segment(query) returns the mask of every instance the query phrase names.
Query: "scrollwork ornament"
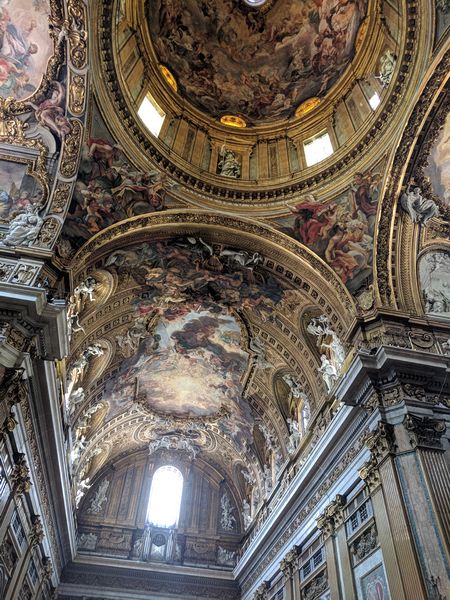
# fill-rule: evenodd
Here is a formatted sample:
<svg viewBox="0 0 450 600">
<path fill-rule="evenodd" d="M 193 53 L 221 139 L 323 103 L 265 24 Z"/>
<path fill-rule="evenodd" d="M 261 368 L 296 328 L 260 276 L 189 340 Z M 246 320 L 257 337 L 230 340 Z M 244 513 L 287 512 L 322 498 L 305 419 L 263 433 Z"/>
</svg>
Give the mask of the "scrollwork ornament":
<svg viewBox="0 0 450 600">
<path fill-rule="evenodd" d="M 366 435 L 365 444 L 367 448 L 371 451 L 372 455 L 378 464 L 390 454 L 394 452 L 395 448 L 394 437 L 394 430 L 393 425 L 380 421 L 376 429 Z"/>
<path fill-rule="evenodd" d="M 84 109 L 86 93 L 86 78 L 84 75 L 76 74 L 71 73 L 70 77 L 69 92 L 69 111 L 76 115 L 81 115 Z"/>
<path fill-rule="evenodd" d="M 33 245 L 44 248 L 51 248 L 54 242 L 56 242 L 59 232 L 61 228 L 61 223 L 57 219 L 53 218 L 49 218 L 44 221 L 37 238 Z"/>
<path fill-rule="evenodd" d="M 371 493 L 377 489 L 381 482 L 378 466 L 376 459 L 372 456 L 370 460 L 365 463 L 359 470 L 358 473 L 361 479 L 363 479 Z"/>
<path fill-rule="evenodd" d="M 60 166 L 60 171 L 63 176 L 69 178 L 74 177 L 77 171 L 79 154 L 81 144 L 83 128 L 81 122 L 75 119 L 70 121 L 71 127 L 71 131 L 64 139 L 61 163 Z"/>
<path fill-rule="evenodd" d="M 50 212 L 58 214 L 64 212 L 70 196 L 71 185 L 69 183 L 61 182 L 59 181 L 56 186 L 53 192 L 52 197 L 52 202 L 50 208 Z"/>
<path fill-rule="evenodd" d="M 71 18 L 71 29 L 73 34 L 69 39 L 69 53 L 71 62 L 76 69 L 81 69 L 86 65 L 87 59 L 87 34 L 85 28 L 86 20 L 86 11 L 84 3 L 80 0 L 69 0 L 67 5 L 69 17 Z"/>
</svg>

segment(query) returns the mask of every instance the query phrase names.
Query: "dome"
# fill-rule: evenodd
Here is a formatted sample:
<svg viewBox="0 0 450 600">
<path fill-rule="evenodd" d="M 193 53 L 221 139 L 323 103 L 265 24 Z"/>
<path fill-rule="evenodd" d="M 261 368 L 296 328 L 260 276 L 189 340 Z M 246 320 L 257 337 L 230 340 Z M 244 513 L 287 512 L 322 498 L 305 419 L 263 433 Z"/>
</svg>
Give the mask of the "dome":
<svg viewBox="0 0 450 600">
<path fill-rule="evenodd" d="M 225 114 L 239 114 L 249 124 L 259 124 L 293 117 L 297 108 L 305 101 L 313 97 L 323 97 L 339 79 L 353 58 L 358 31 L 367 11 L 367 1 L 341 3 L 288 0 L 277 0 L 268 7 L 260 2 L 249 3 L 233 0 L 197 2 L 193 0 L 164 2 L 156 0 L 147 3 L 147 20 L 154 51 L 159 62 L 171 70 L 177 81 L 180 94 L 201 111 L 216 119 Z"/>
</svg>

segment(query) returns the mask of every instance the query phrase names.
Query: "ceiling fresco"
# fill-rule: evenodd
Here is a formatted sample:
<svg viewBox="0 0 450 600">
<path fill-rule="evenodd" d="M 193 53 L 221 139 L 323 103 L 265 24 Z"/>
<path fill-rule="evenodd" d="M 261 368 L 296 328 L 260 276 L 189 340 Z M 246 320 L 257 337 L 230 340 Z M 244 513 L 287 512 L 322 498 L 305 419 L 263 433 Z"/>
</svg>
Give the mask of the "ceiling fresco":
<svg viewBox="0 0 450 600">
<path fill-rule="evenodd" d="M 53 53 L 53 42 L 49 35 L 48 23 L 50 12 L 49 2 L 45 0 L 1 0 L 0 5 L 0 96 L 21 99 L 31 95 L 39 86 L 46 69 L 48 60 Z"/>
<path fill-rule="evenodd" d="M 244 387 L 250 363 L 246 329 L 240 318 L 240 311 L 248 309 L 263 320 L 270 319 L 284 295 L 284 287 L 280 282 L 259 268 L 260 255 L 209 244 L 201 238 L 181 237 L 170 240 L 141 243 L 113 253 L 106 259 L 105 266 L 122 281 L 134 281 L 140 286 L 133 302 L 133 325 L 116 337 L 118 353 L 122 358 L 118 371 L 105 387 L 104 399 L 109 405 L 107 421 L 137 404 L 158 421 L 167 417 L 191 421 L 211 418 L 220 431 L 239 445 L 252 441 L 253 419 L 251 408 L 245 398 Z"/>
<path fill-rule="evenodd" d="M 248 6 L 243 1 L 227 0 L 218 3 L 213 0 L 172 0 L 168 2 L 153 0 L 147 4 L 148 23 L 158 60 L 173 71 L 182 94 L 201 110 L 215 117 L 225 113 L 240 114 L 250 122 L 268 121 L 291 117 L 302 102 L 311 97 L 324 95 L 339 78 L 354 56 L 356 35 L 359 27 L 367 12 L 367 0 L 338 0 L 334 3 L 323 0 L 278 0 L 272 9 L 264 13 Z"/>
</svg>

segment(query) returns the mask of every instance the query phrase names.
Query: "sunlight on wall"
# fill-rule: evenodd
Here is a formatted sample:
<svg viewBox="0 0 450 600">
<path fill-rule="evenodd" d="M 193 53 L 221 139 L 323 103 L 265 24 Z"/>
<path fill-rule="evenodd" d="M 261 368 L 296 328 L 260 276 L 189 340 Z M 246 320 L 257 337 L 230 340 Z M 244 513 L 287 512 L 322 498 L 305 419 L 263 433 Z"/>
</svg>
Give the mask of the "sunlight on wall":
<svg viewBox="0 0 450 600">
<path fill-rule="evenodd" d="M 183 477 L 180 471 L 175 467 L 170 465 L 166 465 L 157 469 L 153 476 L 149 500 L 147 515 L 147 522 L 159 527 L 174 527 L 177 525 L 179 516 L 183 486 Z"/>
</svg>

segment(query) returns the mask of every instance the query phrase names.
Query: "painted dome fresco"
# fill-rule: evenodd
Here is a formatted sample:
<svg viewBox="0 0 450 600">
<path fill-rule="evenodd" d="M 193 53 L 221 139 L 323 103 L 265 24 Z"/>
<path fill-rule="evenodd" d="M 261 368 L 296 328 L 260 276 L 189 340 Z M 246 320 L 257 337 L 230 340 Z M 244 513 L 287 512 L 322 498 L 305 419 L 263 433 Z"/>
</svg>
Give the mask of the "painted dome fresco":
<svg viewBox="0 0 450 600">
<path fill-rule="evenodd" d="M 153 0 L 147 3 L 147 16 L 153 44 L 159 62 L 170 69 L 177 81 L 179 91 L 199 109 L 216 118 L 228 113 L 241 115 L 248 123 L 266 122 L 292 117 L 299 105 L 309 98 L 324 96 L 342 74 L 353 58 L 358 31 L 367 11 L 368 0 L 281 0 L 253 7 L 240 0 Z"/>
</svg>

